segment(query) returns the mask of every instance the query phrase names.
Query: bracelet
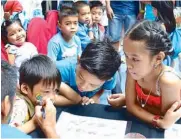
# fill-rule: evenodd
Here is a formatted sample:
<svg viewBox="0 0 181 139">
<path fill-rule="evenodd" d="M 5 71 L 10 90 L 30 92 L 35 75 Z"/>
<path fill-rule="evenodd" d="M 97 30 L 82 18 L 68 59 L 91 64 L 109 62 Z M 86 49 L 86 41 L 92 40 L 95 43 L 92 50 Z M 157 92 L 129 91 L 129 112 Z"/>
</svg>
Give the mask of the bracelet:
<svg viewBox="0 0 181 139">
<path fill-rule="evenodd" d="M 158 119 L 161 119 L 161 116 L 157 115 L 155 115 L 152 120 L 152 125 L 157 128 L 159 128 L 158 123 L 157 124 Z"/>
</svg>

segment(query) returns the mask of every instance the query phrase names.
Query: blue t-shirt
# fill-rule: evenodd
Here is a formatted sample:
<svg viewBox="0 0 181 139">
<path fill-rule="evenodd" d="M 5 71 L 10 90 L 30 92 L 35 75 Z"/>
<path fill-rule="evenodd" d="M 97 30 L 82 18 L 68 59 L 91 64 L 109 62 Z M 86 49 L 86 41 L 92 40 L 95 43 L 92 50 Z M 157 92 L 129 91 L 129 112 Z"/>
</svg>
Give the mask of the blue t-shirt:
<svg viewBox="0 0 181 139">
<path fill-rule="evenodd" d="M 81 41 L 82 51 L 86 48 L 87 44 L 91 42 L 91 40 L 88 34 L 89 33 L 89 29 L 88 29 L 87 25 L 79 22 L 79 25 L 78 30 L 76 34 L 80 39 Z"/>
<path fill-rule="evenodd" d="M 32 137 L 22 132 L 16 128 L 14 127 L 12 127 L 7 124 L 1 124 L 1 138 L 30 138 Z"/>
<path fill-rule="evenodd" d="M 52 37 L 48 43 L 48 51 L 47 55 L 54 61 L 58 61 L 68 57 L 75 57 L 80 56 L 82 52 L 81 47 L 81 42 L 79 38 L 75 34 L 72 38 L 69 43 L 64 40 L 61 34 L 61 32 L 58 32 L 57 34 Z"/>
<path fill-rule="evenodd" d="M 110 1 L 110 4 L 112 9 L 115 14 L 122 15 L 137 15 L 139 11 L 139 2 L 137 1 L 127 0 L 129 1 Z"/>
<path fill-rule="evenodd" d="M 145 12 L 144 19 L 152 21 L 155 21 L 156 19 L 156 17 L 153 12 L 153 8 L 151 4 L 146 4 L 145 7 Z"/>
<path fill-rule="evenodd" d="M 80 92 L 77 87 L 76 82 L 76 70 L 77 60 L 72 58 L 68 58 L 70 59 L 66 59 L 59 61 L 56 62 L 56 65 L 61 74 L 62 80 L 63 82 L 67 84 L 75 91 L 79 94 L 81 95 L 79 96 L 85 96 L 90 98 L 94 96 L 100 89 L 111 90 L 115 87 L 116 83 L 116 76 L 114 75 L 111 79 L 107 81 L 99 88 L 93 91 L 87 92 Z"/>
</svg>

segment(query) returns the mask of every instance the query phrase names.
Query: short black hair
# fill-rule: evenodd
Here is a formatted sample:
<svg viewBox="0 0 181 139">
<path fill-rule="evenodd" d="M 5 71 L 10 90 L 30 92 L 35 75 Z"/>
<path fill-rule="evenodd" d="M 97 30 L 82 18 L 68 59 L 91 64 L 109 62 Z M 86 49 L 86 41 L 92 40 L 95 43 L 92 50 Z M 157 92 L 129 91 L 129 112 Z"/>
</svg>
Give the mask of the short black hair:
<svg viewBox="0 0 181 139">
<path fill-rule="evenodd" d="M 84 1 L 78 1 L 73 4 L 73 5 L 79 14 L 80 7 L 81 8 L 86 6 L 90 7 L 88 3 Z"/>
<path fill-rule="evenodd" d="M 4 44 L 10 43 L 8 41 L 7 34 L 8 36 L 7 28 L 11 25 L 15 23 L 17 23 L 24 29 L 20 20 L 18 19 L 8 19 L 10 20 L 6 20 L 2 23 L 1 28 L 1 38 Z"/>
<path fill-rule="evenodd" d="M 55 64 L 48 56 L 44 55 L 37 55 L 28 60 L 23 62 L 20 67 L 19 71 L 20 77 L 20 82 L 19 80 L 20 86 L 24 83 L 28 85 L 32 91 L 34 86 L 34 85 L 38 84 L 41 80 L 45 85 L 51 85 L 53 82 L 53 86 L 55 86 L 55 84 L 57 84 L 59 88 L 61 81 L 61 77 L 60 73 L 57 69 Z"/>
<path fill-rule="evenodd" d="M 102 9 L 104 12 L 104 7 L 102 3 L 99 1 L 91 1 L 89 2 L 90 8 L 91 9 L 95 7 L 98 7 Z"/>
<path fill-rule="evenodd" d="M 81 67 L 88 71 L 90 73 L 96 76 L 101 80 L 107 80 L 112 78 L 118 69 L 121 63 L 121 59 L 119 54 L 118 53 L 107 39 L 102 40 L 104 41 L 97 41 L 89 43 L 83 52 L 80 58 L 80 63 Z"/>
<path fill-rule="evenodd" d="M 12 105 L 14 98 L 16 92 L 17 82 L 17 69 L 14 67 L 8 64 L 6 61 L 2 60 L 1 61 L 1 103 L 5 98 L 7 96 L 9 96 L 9 98 Z"/>
<path fill-rule="evenodd" d="M 66 4 L 67 3 L 63 4 L 62 5 L 61 7 L 58 16 L 59 14 L 59 21 L 61 24 L 62 19 L 69 16 L 77 16 L 78 18 L 78 14 L 75 8 L 72 7 L 74 6 L 70 3 Z"/>
<path fill-rule="evenodd" d="M 146 49 L 148 49 L 151 53 L 152 57 L 153 56 L 157 54 L 162 51 L 166 54 L 164 55 L 169 55 L 173 53 L 173 49 L 171 41 L 167 33 L 159 22 L 143 20 L 143 21 L 137 23 L 124 35 L 127 36 L 132 40 L 137 41 L 144 41 L 146 45 Z"/>
</svg>

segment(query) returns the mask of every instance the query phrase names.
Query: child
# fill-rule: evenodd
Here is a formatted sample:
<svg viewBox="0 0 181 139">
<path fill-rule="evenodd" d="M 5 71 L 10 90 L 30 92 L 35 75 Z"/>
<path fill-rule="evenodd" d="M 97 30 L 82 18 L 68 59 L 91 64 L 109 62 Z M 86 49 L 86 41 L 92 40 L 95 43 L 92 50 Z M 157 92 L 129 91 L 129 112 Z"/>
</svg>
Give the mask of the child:
<svg viewBox="0 0 181 139">
<path fill-rule="evenodd" d="M 31 43 L 27 42 L 26 41 L 26 33 L 21 24 L 20 20 L 14 19 L 10 20 L 4 21 L 2 25 L 1 26 L 1 33 L 3 42 L 5 45 L 6 51 L 8 55 L 8 60 L 11 65 L 15 65 L 18 69 L 20 67 L 21 63 L 25 60 L 30 58 L 34 55 L 38 54 L 36 47 Z"/>
<path fill-rule="evenodd" d="M 172 47 L 171 41 L 169 39 L 167 34 L 160 23 L 148 21 L 142 21 L 129 30 L 126 35 L 124 39 L 123 45 L 123 49 L 125 53 L 128 70 L 126 88 L 126 104 L 128 111 L 139 118 L 144 121 L 152 124 L 153 126 L 165 129 L 169 127 L 181 117 L 166 117 L 168 108 L 175 102 L 181 100 L 181 78 L 175 73 L 171 67 L 163 66 L 162 62 L 166 55 L 170 54 Z M 163 119 L 160 117 L 163 116 Z"/>
<path fill-rule="evenodd" d="M 91 13 L 92 17 L 92 25 L 93 23 L 92 27 L 94 36 L 94 39 L 99 40 L 103 40 L 105 31 L 104 29 L 104 25 L 103 27 L 100 23 L 103 13 L 103 4 L 99 1 L 91 1 L 90 4 Z"/>
<path fill-rule="evenodd" d="M 33 116 L 34 114 L 34 109 L 37 104 L 37 98 L 36 98 L 38 94 L 42 96 L 44 101 L 48 98 L 52 99 L 55 103 L 56 105 L 56 94 L 58 91 L 61 81 L 61 77 L 59 72 L 56 68 L 56 67 L 51 60 L 51 59 L 46 56 L 42 55 L 37 55 L 26 61 L 22 64 L 19 70 L 20 76 L 19 85 L 20 83 L 20 89 L 17 93 L 16 95 L 16 99 L 13 107 L 13 111 L 10 123 L 10 125 L 14 126 L 26 133 L 28 133 L 32 131 L 36 128 L 35 119 Z M 64 105 L 68 101 L 61 96 L 59 96 L 59 105 Z"/>
<path fill-rule="evenodd" d="M 119 67 L 121 63 L 120 57 L 119 55 L 112 46 L 109 42 L 102 41 L 100 42 L 95 42 L 89 43 L 83 52 L 80 58 L 81 59 L 77 61 L 69 59 L 64 60 L 57 63 L 57 67 L 61 73 L 62 81 L 65 82 L 61 84 L 60 90 L 66 98 L 67 98 L 75 103 L 80 103 L 88 105 L 90 103 L 99 103 L 99 99 L 102 94 L 104 90 L 111 90 L 115 87 L 116 83 L 116 79 L 115 74 Z"/>
<path fill-rule="evenodd" d="M 93 38 L 94 40 L 94 37 L 92 27 L 92 22 L 90 8 L 88 4 L 86 2 L 82 1 L 77 1 L 79 2 L 74 3 L 74 7 L 75 7 L 78 13 L 78 16 L 79 26 L 77 34 L 79 37 L 81 41 L 82 52 L 84 50 L 88 43 L 90 43 Z"/>
<path fill-rule="evenodd" d="M 156 15 L 157 17 L 159 22 L 162 22 L 165 27 L 166 30 L 169 34 L 169 38 L 171 39 L 173 47 L 173 53 L 170 58 L 171 58 L 172 62 L 170 65 L 175 68 L 175 62 L 174 62 L 177 57 L 181 62 L 181 56 L 180 58 L 179 53 L 181 53 L 181 45 L 180 41 L 181 37 L 181 28 L 176 28 L 176 21 L 174 15 L 174 5 L 173 1 L 152 1 L 151 3 L 154 8 L 155 17 Z"/>
<path fill-rule="evenodd" d="M 80 39 L 74 34 L 77 32 L 78 26 L 78 17 L 77 13 L 72 7 L 64 6 L 63 8 L 63 5 L 59 13 L 59 18 L 58 25 L 60 29 L 60 32 L 59 32 L 54 36 L 51 39 L 48 44 L 48 53 L 47 55 L 54 61 L 58 61 L 64 59 L 68 57 L 76 57 L 81 55 L 81 44 Z"/>
</svg>

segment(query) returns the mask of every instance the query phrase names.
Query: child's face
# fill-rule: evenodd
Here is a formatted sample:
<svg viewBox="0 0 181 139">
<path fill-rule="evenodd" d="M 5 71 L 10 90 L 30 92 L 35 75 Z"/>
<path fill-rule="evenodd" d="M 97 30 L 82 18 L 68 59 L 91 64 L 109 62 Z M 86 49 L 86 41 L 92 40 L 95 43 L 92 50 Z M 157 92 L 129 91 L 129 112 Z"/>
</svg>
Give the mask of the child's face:
<svg viewBox="0 0 181 139">
<path fill-rule="evenodd" d="M 16 22 L 12 24 L 7 28 L 7 34 L 8 32 L 7 36 L 8 42 L 15 45 L 21 45 L 25 42 L 26 38 L 26 33 L 24 29 Z"/>
<path fill-rule="evenodd" d="M 98 24 L 101 20 L 102 14 L 103 14 L 103 10 L 99 7 L 94 7 L 91 9 L 92 21 L 94 24 Z"/>
<path fill-rule="evenodd" d="M 77 32 L 78 28 L 78 17 L 76 16 L 67 16 L 66 18 L 65 16 L 59 24 L 59 26 L 63 35 L 69 38 L 72 38 L 75 33 Z"/>
<path fill-rule="evenodd" d="M 28 88 L 27 95 L 30 100 L 31 100 L 34 105 L 36 105 L 37 100 L 36 99 L 37 94 L 40 94 L 43 98 L 44 101 L 45 99 L 49 98 L 54 101 L 55 100 L 55 96 L 58 89 L 59 89 L 57 85 L 53 86 L 53 82 L 52 84 L 48 86 L 44 85 L 42 81 L 37 84 L 35 85 L 34 86 L 32 91 L 30 88 Z"/>
<path fill-rule="evenodd" d="M 82 92 L 92 91 L 102 86 L 105 82 L 105 81 L 99 79 L 94 75 L 90 73 L 86 70 L 85 70 L 79 65 L 78 64 L 76 71 L 76 83 L 79 91 Z"/>
<path fill-rule="evenodd" d="M 86 24 L 90 24 L 91 20 L 90 6 L 89 8 L 89 6 L 85 6 L 79 9 L 78 18 L 79 22 Z"/>
<path fill-rule="evenodd" d="M 130 37 L 126 37 L 124 40 L 123 44 L 123 48 L 126 58 L 127 67 L 129 72 L 134 80 L 138 80 L 145 77 L 150 75 L 154 70 L 154 66 L 156 61 L 154 56 L 152 57 L 149 50 L 146 49 L 145 44 L 146 46 L 145 42 L 141 41 L 134 41 L 130 39 L 128 38 Z"/>
</svg>

